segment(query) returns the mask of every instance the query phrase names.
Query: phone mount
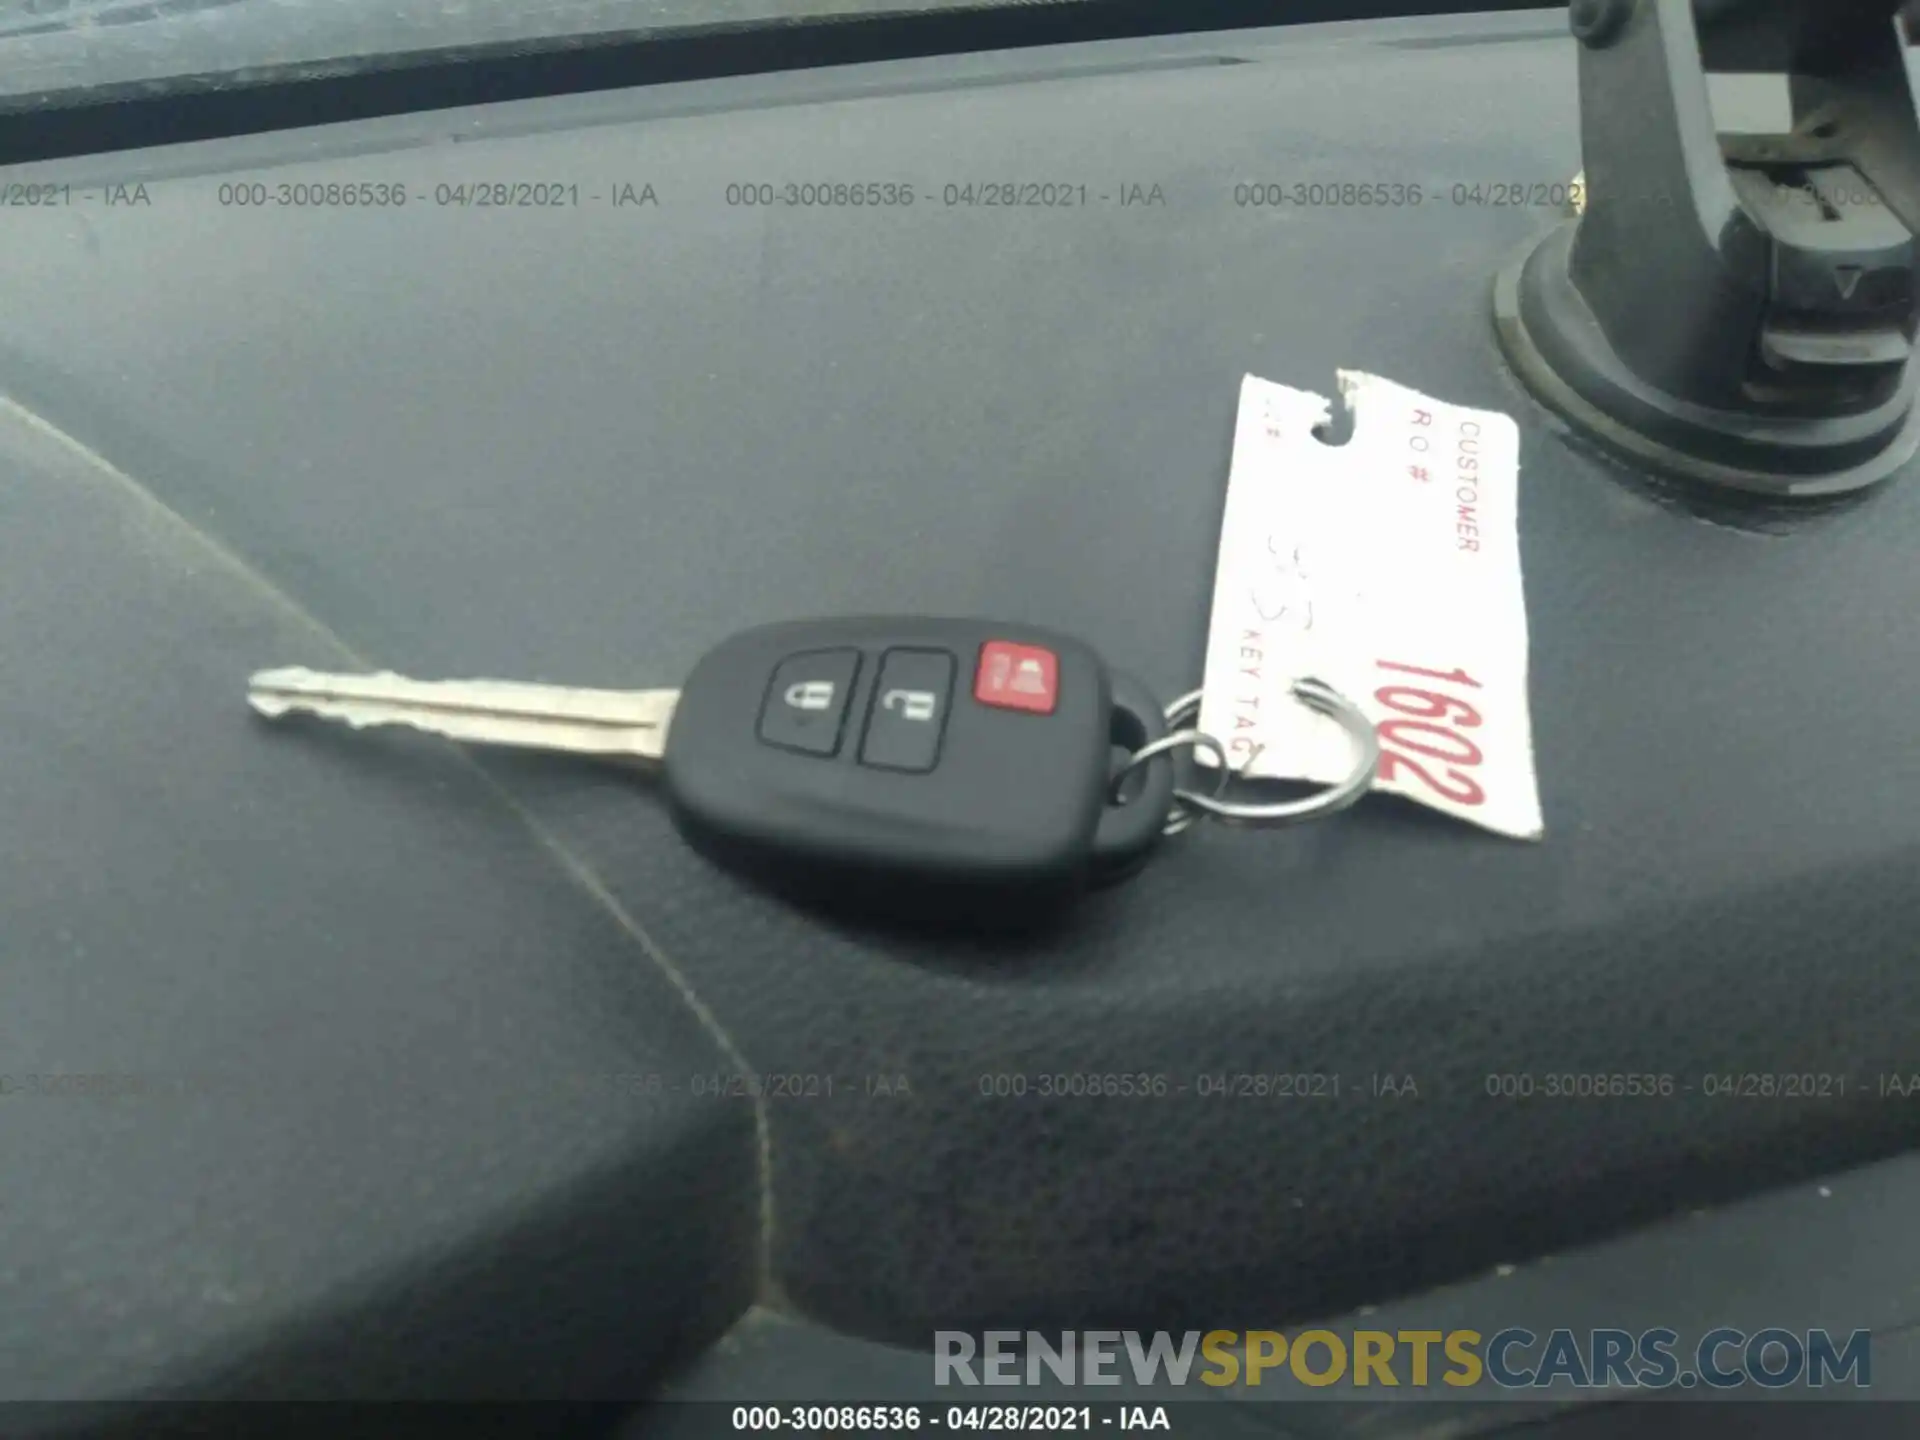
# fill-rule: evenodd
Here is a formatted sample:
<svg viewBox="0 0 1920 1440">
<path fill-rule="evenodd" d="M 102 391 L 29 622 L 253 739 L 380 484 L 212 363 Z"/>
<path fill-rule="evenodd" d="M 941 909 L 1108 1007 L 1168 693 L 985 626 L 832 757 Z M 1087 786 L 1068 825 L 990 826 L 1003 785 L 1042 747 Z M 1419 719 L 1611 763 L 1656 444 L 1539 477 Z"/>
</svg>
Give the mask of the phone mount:
<svg viewBox="0 0 1920 1440">
<path fill-rule="evenodd" d="M 1605 445 L 1667 475 L 1781 497 L 1831 496 L 1890 477 L 1920 449 L 1913 350 L 1920 305 L 1920 125 L 1906 68 L 1907 35 L 1898 0 L 1572 0 L 1569 21 L 1577 39 L 1585 180 L 1583 213 L 1534 246 L 1496 281 L 1495 316 L 1506 357 L 1538 397 Z"/>
</svg>

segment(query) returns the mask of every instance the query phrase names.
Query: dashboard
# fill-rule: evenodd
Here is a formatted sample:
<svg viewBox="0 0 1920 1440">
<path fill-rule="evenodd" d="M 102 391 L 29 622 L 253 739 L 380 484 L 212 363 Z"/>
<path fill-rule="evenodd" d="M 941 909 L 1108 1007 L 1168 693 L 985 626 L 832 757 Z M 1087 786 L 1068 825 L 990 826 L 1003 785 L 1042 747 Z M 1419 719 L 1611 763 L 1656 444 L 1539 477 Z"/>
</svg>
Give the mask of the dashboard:
<svg viewBox="0 0 1920 1440">
<path fill-rule="evenodd" d="M 1581 162 L 1573 47 L 1559 12 L 1241 30 L 918 59 L 523 100 L 18 165 L 0 175 L 0 508 L 0 898 L 4 1145 L 0 1265 L 10 1293 L 0 1395 L 61 1402 L 162 1396 L 639 1400 L 750 1313 L 916 1350 L 936 1328 L 1336 1314 L 1906 1151 L 1920 1114 L 1883 1080 L 1919 1071 L 1920 745 L 1918 490 L 1898 481 L 1852 503 L 1791 511 L 1700 506 L 1627 472 L 1538 406 L 1504 367 L 1490 316 L 1493 274 L 1565 212 Z M 1321 828 L 1189 835 L 1045 943 L 993 945 L 826 925 L 709 868 L 683 848 L 647 785 L 571 761 L 455 751 L 414 737 L 267 735 L 239 703 L 246 673 L 276 663 L 637 686 L 673 683 L 714 640 L 753 624 L 820 613 L 988 614 L 1080 635 L 1168 697 L 1198 683 L 1237 389 L 1244 373 L 1326 392 L 1346 366 L 1515 418 L 1544 844 L 1515 844 L 1381 799 Z"/>
</svg>

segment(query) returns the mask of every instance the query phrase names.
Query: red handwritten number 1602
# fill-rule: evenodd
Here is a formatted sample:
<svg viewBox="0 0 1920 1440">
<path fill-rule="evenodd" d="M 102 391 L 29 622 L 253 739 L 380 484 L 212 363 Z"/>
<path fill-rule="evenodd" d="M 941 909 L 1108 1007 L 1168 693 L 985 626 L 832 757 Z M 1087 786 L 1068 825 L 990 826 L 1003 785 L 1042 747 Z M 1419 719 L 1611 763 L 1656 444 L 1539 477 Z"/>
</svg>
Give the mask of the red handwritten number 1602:
<svg viewBox="0 0 1920 1440">
<path fill-rule="evenodd" d="M 1481 713 L 1463 699 L 1407 684 L 1389 684 L 1375 691 L 1376 701 L 1399 716 L 1382 722 L 1377 729 L 1382 748 L 1379 777 L 1386 781 L 1404 769 L 1441 797 L 1459 805 L 1476 806 L 1485 803 L 1485 791 L 1473 776 L 1462 772 L 1480 766 L 1484 753 L 1463 731 L 1482 726 Z M 1384 661 L 1377 668 L 1471 690 L 1481 686 L 1463 671 L 1443 672 Z M 1432 771 L 1432 761 L 1449 766 L 1440 779 Z"/>
</svg>

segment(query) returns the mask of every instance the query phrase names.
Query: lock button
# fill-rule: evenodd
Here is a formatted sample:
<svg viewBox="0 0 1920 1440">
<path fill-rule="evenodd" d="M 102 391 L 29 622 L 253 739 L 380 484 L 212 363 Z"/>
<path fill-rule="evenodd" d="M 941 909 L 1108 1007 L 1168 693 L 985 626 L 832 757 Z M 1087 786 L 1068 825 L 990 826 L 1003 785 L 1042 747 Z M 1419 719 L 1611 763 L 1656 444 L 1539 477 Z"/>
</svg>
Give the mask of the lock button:
<svg viewBox="0 0 1920 1440">
<path fill-rule="evenodd" d="M 763 743 L 816 756 L 831 757 L 838 752 L 861 656 L 857 649 L 832 649 L 806 652 L 788 657 L 776 667 L 758 719 L 758 736 Z"/>
<path fill-rule="evenodd" d="M 891 649 L 884 653 L 872 696 L 860 758 L 862 765 L 924 774 L 935 769 L 954 689 L 955 663 L 952 653 L 937 650 Z"/>
</svg>

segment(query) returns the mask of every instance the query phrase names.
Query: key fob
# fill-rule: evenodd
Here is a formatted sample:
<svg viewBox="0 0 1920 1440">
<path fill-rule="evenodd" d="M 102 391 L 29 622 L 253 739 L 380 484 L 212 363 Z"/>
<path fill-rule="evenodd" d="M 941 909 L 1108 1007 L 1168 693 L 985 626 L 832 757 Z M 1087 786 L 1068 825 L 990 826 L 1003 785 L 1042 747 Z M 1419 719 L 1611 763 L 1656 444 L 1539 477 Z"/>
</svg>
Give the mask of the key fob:
<svg viewBox="0 0 1920 1440">
<path fill-rule="evenodd" d="M 1112 779 L 1127 756 L 1167 733 L 1162 711 L 1142 685 L 1110 670 L 1093 650 L 1074 639 L 1023 625 L 934 618 L 853 618 L 769 625 L 733 636 L 704 657 L 684 684 L 671 724 L 663 766 L 667 801 L 678 828 L 701 854 L 800 898 L 896 917 L 1018 925 L 1055 911 L 1089 887 L 1121 878 L 1144 861 L 1163 832 L 1175 783 L 1173 760 L 1164 754 L 1138 769 L 1116 802 Z"/>
</svg>

